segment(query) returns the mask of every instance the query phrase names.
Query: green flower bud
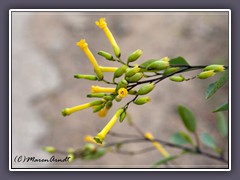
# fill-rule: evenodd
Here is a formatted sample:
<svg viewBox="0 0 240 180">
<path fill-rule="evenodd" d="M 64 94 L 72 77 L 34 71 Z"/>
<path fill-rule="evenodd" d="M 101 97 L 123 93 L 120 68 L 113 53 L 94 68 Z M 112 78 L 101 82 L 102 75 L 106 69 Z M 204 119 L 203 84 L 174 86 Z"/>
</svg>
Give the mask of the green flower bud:
<svg viewBox="0 0 240 180">
<path fill-rule="evenodd" d="M 148 97 L 141 97 L 139 98 L 134 101 L 134 104 L 138 105 L 142 105 L 150 101 L 150 98 Z"/>
<path fill-rule="evenodd" d="M 107 95 L 106 93 L 90 93 L 92 94 L 88 94 L 87 97 L 92 98 L 96 98 L 94 97 L 101 98 Z"/>
<path fill-rule="evenodd" d="M 119 119 L 120 123 L 122 123 L 126 116 L 126 111 L 125 111 L 123 112 L 122 112 Z"/>
<path fill-rule="evenodd" d="M 138 49 L 129 55 L 127 63 L 136 61 L 142 54 L 143 53 L 142 50 Z"/>
<path fill-rule="evenodd" d="M 204 68 L 203 71 L 214 70 L 214 72 L 221 72 L 225 70 L 225 69 L 223 65 L 212 64 L 214 65 L 210 65 Z"/>
<path fill-rule="evenodd" d="M 120 102 L 122 99 L 119 95 L 115 97 L 115 100 L 118 102 Z"/>
<path fill-rule="evenodd" d="M 69 157 L 68 162 L 73 162 L 75 159 L 75 157 L 73 153 L 69 153 L 68 156 Z"/>
<path fill-rule="evenodd" d="M 205 79 L 215 75 L 215 74 L 214 70 L 210 70 L 202 72 L 197 76 L 199 79 Z"/>
<path fill-rule="evenodd" d="M 160 71 L 165 69 L 169 67 L 169 62 L 160 60 L 153 62 L 146 67 L 146 70 L 149 71 Z"/>
<path fill-rule="evenodd" d="M 147 94 L 153 90 L 155 86 L 153 83 L 149 83 L 149 84 L 143 86 L 138 90 L 137 95 L 143 95 Z"/>
<path fill-rule="evenodd" d="M 105 101 L 99 100 L 95 100 L 97 101 L 94 101 L 90 103 L 92 107 L 93 106 L 100 105 Z"/>
<path fill-rule="evenodd" d="M 180 68 L 178 67 L 174 67 L 172 68 L 168 68 L 164 71 L 163 76 L 166 76 L 173 73 L 177 72 Z"/>
<path fill-rule="evenodd" d="M 93 113 L 95 113 L 99 111 L 104 108 L 105 104 L 100 104 L 102 105 L 98 105 L 96 108 L 94 107 Z"/>
<path fill-rule="evenodd" d="M 133 67 L 135 68 L 131 68 L 127 69 L 126 74 L 125 72 L 125 77 L 131 77 L 140 71 L 140 68 L 137 66 Z"/>
<path fill-rule="evenodd" d="M 105 96 L 102 98 L 106 100 L 109 101 L 113 100 L 113 96 L 109 95 Z"/>
<path fill-rule="evenodd" d="M 128 67 L 129 66 L 123 65 L 117 69 L 114 73 L 114 78 L 117 78 L 123 75 L 126 71 Z"/>
<path fill-rule="evenodd" d="M 112 106 L 112 101 L 108 101 L 106 104 L 106 109 L 110 109 Z"/>
<path fill-rule="evenodd" d="M 140 67 L 143 69 L 141 71 L 145 69 L 147 66 L 156 61 L 158 61 L 158 59 L 151 59 L 149 60 L 148 60 L 144 62 L 141 64 L 140 63 Z"/>
<path fill-rule="evenodd" d="M 137 91 L 133 89 L 129 90 L 128 93 L 132 95 L 136 95 L 137 93 Z"/>
<path fill-rule="evenodd" d="M 127 88 L 128 82 L 124 79 L 122 79 L 122 80 L 118 82 L 116 89 L 116 93 L 120 88 Z"/>
<path fill-rule="evenodd" d="M 54 147 L 50 146 L 46 146 L 42 148 L 44 149 L 43 150 L 47 152 L 52 154 L 56 152 L 56 149 Z"/>
<path fill-rule="evenodd" d="M 182 82 L 186 79 L 181 75 L 179 76 L 171 76 L 170 79 L 172 81 L 178 82 Z"/>
<path fill-rule="evenodd" d="M 116 56 L 117 57 L 119 58 L 121 56 L 121 52 L 119 46 L 113 46 L 113 49 Z"/>
<path fill-rule="evenodd" d="M 77 74 L 73 76 L 75 77 L 73 78 L 82 79 L 86 79 L 95 81 L 99 79 L 95 76 L 93 75 Z"/>
<path fill-rule="evenodd" d="M 143 76 L 143 73 L 139 72 L 141 73 L 137 73 L 131 77 L 126 77 L 126 80 L 130 83 L 138 82 Z"/>
<path fill-rule="evenodd" d="M 107 60 L 114 61 L 116 61 L 112 58 L 114 57 L 109 53 L 104 51 L 99 51 L 98 54 L 99 55 L 107 59 Z"/>
</svg>

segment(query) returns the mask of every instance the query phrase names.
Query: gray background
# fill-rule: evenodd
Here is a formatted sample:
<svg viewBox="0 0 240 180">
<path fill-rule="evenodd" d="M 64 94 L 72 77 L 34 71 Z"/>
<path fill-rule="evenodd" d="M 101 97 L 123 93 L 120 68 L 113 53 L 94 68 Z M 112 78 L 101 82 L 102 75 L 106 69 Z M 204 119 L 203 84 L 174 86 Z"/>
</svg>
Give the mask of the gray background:
<svg viewBox="0 0 240 180">
<path fill-rule="evenodd" d="M 69 107 L 90 101 L 84 96 L 89 92 L 92 82 L 77 80 L 72 78 L 75 73 L 87 73 L 92 72 L 92 66 L 79 48 L 74 43 L 84 37 L 101 65 L 112 65 L 96 55 L 98 50 L 104 50 L 112 52 L 108 41 L 103 33 L 94 23 L 100 17 L 106 17 L 110 28 L 122 50 L 123 60 L 130 53 L 139 47 L 144 53 L 139 62 L 152 58 L 183 56 L 193 65 L 216 63 L 228 64 L 228 17 L 226 13 L 147 13 L 102 13 L 35 13 L 13 13 L 13 55 L 12 60 L 13 112 L 12 116 L 13 128 L 13 157 L 20 154 L 29 156 L 44 157 L 50 156 L 41 150 L 42 146 L 53 145 L 61 150 L 70 147 L 78 148 L 83 144 L 82 139 L 85 134 L 95 135 L 106 123 L 114 113 L 114 109 L 122 106 L 116 104 L 107 117 L 103 119 L 87 110 L 76 113 L 68 117 L 61 117 L 60 110 L 64 107 Z M 204 93 L 208 84 L 214 81 L 215 77 L 204 81 L 198 80 L 182 83 L 175 83 L 168 80 L 162 81 L 151 95 L 152 101 L 143 107 L 130 105 L 130 112 L 136 123 L 145 131 L 149 131 L 161 139 L 168 140 L 176 130 L 185 130 L 176 112 L 176 104 L 183 104 L 191 108 L 196 115 L 198 122 L 198 133 L 209 132 L 223 145 L 225 144 L 216 132 L 216 115 L 212 114 L 211 110 L 221 103 L 225 102 L 228 96 L 228 86 L 224 88 L 210 100 L 204 100 Z M 156 151 L 144 155 L 128 156 L 109 154 L 99 160 L 90 162 L 78 160 L 71 166 L 67 164 L 31 164 L 14 164 L 14 167 L 148 167 L 162 156 Z M 174 162 L 176 167 L 224 167 L 221 163 L 204 158 L 187 155 Z M 133 129 L 125 123 L 114 125 L 113 131 L 125 133 L 135 133 Z M 126 148 L 132 150 L 150 146 L 150 144 L 134 144 Z M 106 140 L 110 142 L 116 140 L 108 135 Z M 166 148 L 172 154 L 179 152 L 173 149 Z"/>
</svg>

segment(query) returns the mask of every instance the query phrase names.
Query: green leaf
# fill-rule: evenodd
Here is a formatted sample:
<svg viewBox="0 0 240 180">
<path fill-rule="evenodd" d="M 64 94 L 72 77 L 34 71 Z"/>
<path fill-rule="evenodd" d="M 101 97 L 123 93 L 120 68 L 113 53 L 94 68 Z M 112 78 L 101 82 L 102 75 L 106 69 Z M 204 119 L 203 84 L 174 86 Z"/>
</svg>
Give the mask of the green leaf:
<svg viewBox="0 0 240 180">
<path fill-rule="evenodd" d="M 174 156 L 171 156 L 164 158 L 159 161 L 155 163 L 154 164 L 152 167 L 155 168 L 163 164 L 167 164 L 166 163 L 175 159 L 179 156 L 176 155 L 172 155 Z"/>
<path fill-rule="evenodd" d="M 174 58 L 169 61 L 169 64 L 172 65 L 190 65 L 188 63 L 183 57 L 179 56 L 179 57 Z"/>
<path fill-rule="evenodd" d="M 178 112 L 181 118 L 183 123 L 187 129 L 188 131 L 193 132 L 196 130 L 196 122 L 194 114 L 187 108 L 183 106 L 179 105 L 178 108 Z"/>
<path fill-rule="evenodd" d="M 200 139 L 204 145 L 205 145 L 210 148 L 214 149 L 217 148 L 217 147 L 214 137 L 206 133 L 200 135 Z"/>
<path fill-rule="evenodd" d="M 210 84 L 207 89 L 206 92 L 205 98 L 208 99 L 213 95 L 224 85 L 228 82 L 228 71 L 227 71 L 222 75 L 224 76 L 222 76 L 215 82 Z"/>
<path fill-rule="evenodd" d="M 220 134 L 222 137 L 226 137 L 228 134 L 228 127 L 225 116 L 224 115 L 222 112 L 218 112 L 217 115 L 218 119 L 217 117 L 217 124 L 218 130 Z"/>
<path fill-rule="evenodd" d="M 213 112 L 226 111 L 228 111 L 229 107 L 229 103 L 225 103 L 216 108 Z"/>
<path fill-rule="evenodd" d="M 190 136 L 184 132 L 176 132 L 171 138 L 171 142 L 175 143 L 173 144 L 181 145 L 189 143 L 193 145 L 193 142 Z"/>
</svg>

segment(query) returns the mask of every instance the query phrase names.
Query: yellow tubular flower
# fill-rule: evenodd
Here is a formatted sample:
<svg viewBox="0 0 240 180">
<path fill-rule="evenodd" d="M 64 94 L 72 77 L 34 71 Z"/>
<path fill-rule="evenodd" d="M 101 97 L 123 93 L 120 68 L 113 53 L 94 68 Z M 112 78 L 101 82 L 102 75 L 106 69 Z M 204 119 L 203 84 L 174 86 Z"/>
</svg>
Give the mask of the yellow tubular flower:
<svg viewBox="0 0 240 180">
<path fill-rule="evenodd" d="M 123 88 L 120 88 L 118 91 L 118 95 L 122 98 L 126 97 L 128 93 L 127 89 Z"/>
<path fill-rule="evenodd" d="M 102 92 L 111 93 L 115 92 L 115 88 L 111 88 L 96 86 L 92 86 L 91 88 L 91 92 L 94 93 Z"/>
<path fill-rule="evenodd" d="M 114 72 L 119 68 L 115 67 L 109 67 L 99 66 L 100 70 L 103 72 Z"/>
<path fill-rule="evenodd" d="M 112 46 L 114 50 L 115 55 L 118 57 L 120 57 L 120 49 L 113 36 L 107 25 L 106 20 L 105 22 L 105 18 L 100 18 L 99 21 L 97 21 L 95 22 L 98 27 L 104 31 Z"/>
<path fill-rule="evenodd" d="M 62 110 L 62 115 L 65 116 L 69 115 L 77 111 L 78 111 L 88 108 L 92 106 L 99 105 L 103 103 L 103 101 L 99 100 L 100 101 L 95 101 L 91 102 L 76 106 L 70 108 L 66 108 Z"/>
<path fill-rule="evenodd" d="M 88 45 L 85 40 L 86 39 L 81 39 L 80 41 L 75 44 L 80 47 L 84 52 L 85 53 L 92 64 L 94 68 L 94 70 L 97 75 L 100 81 L 101 80 L 103 79 L 103 75 L 101 71 L 95 58 L 92 53 L 88 47 Z"/>
<path fill-rule="evenodd" d="M 97 134 L 98 135 L 94 137 L 94 140 L 98 143 L 102 144 L 102 143 L 105 138 L 107 134 L 113 126 L 117 121 L 119 117 L 124 110 L 125 109 L 120 108 L 122 109 L 118 109 L 115 114 L 105 127 L 102 130 L 102 131 Z"/>
<path fill-rule="evenodd" d="M 169 153 L 165 150 L 159 142 L 155 141 L 154 142 L 154 138 L 152 134 L 150 133 L 145 133 L 145 138 L 151 141 L 152 141 L 152 143 L 155 147 L 162 155 L 162 156 L 166 158 L 167 157 L 169 157 Z"/>
</svg>

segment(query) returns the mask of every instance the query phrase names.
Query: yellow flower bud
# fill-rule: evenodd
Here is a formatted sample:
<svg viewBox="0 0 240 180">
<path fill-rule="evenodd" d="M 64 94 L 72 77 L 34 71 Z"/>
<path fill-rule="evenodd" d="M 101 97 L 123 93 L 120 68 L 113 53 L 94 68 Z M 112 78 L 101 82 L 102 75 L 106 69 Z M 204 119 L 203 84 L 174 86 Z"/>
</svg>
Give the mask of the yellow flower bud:
<svg viewBox="0 0 240 180">
<path fill-rule="evenodd" d="M 107 93 L 111 93 L 115 92 L 116 89 L 115 88 L 111 88 L 96 86 L 92 86 L 91 88 L 91 92 L 94 93 L 104 92 Z"/>
<path fill-rule="evenodd" d="M 138 105 L 142 105 L 150 101 L 150 98 L 148 97 L 141 97 L 139 98 L 134 101 L 134 104 Z"/>
<path fill-rule="evenodd" d="M 98 112 L 98 116 L 101 118 L 103 118 L 107 115 L 108 109 L 106 107 L 102 109 Z"/>
<path fill-rule="evenodd" d="M 125 110 L 121 108 L 119 109 L 118 109 L 112 118 L 108 123 L 102 130 L 102 131 L 97 134 L 98 135 L 94 137 L 94 140 L 98 143 L 102 144 L 102 143 L 104 140 L 106 136 L 109 131 L 113 126 L 115 124 L 119 117 L 122 113 Z"/>
<path fill-rule="evenodd" d="M 197 76 L 199 79 L 204 79 L 214 76 L 215 74 L 214 70 L 210 70 L 202 72 Z"/>
<path fill-rule="evenodd" d="M 164 71 L 163 76 L 166 76 L 173 73 L 177 72 L 180 68 L 178 67 L 174 67 L 172 68 L 168 68 Z"/>
<path fill-rule="evenodd" d="M 129 55 L 127 63 L 136 61 L 142 54 L 143 53 L 142 50 L 138 49 Z"/>
<path fill-rule="evenodd" d="M 138 90 L 137 95 L 143 95 L 147 94 L 153 90 L 155 86 L 153 83 L 149 83 L 149 84 L 143 86 Z"/>
<path fill-rule="evenodd" d="M 118 82 L 116 89 L 117 92 L 120 88 L 127 88 L 128 82 L 124 79 L 122 79 L 122 80 Z"/>
<path fill-rule="evenodd" d="M 214 70 L 214 72 L 221 72 L 225 70 L 225 69 L 223 65 L 212 64 L 214 65 L 210 65 L 204 68 L 203 71 Z"/>
</svg>

